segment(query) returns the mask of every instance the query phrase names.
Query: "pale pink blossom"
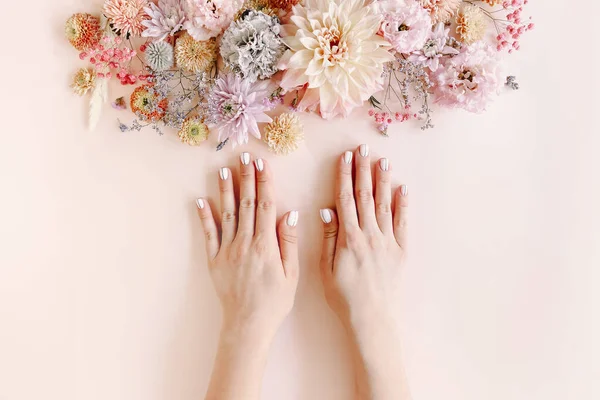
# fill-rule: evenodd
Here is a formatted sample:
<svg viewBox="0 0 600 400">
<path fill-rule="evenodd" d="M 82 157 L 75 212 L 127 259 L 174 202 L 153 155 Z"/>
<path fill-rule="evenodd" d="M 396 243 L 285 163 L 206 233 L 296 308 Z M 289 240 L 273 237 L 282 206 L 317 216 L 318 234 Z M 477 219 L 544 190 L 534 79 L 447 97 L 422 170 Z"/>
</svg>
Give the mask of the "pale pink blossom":
<svg viewBox="0 0 600 400">
<path fill-rule="evenodd" d="M 185 14 L 183 8 L 183 0 L 159 0 L 157 5 L 149 2 L 149 6 L 144 8 L 150 19 L 142 22 L 146 29 L 142 32 L 142 36 L 156 38 L 156 40 L 163 40 L 168 36 L 173 35 L 182 28 L 185 20 Z"/>
<path fill-rule="evenodd" d="M 389 41 L 394 49 L 401 53 L 410 53 L 415 50 L 422 48 L 427 39 L 432 27 L 432 22 L 428 11 L 424 9 L 417 0 L 383 0 L 375 3 L 379 13 L 383 16 L 380 33 L 385 39 Z"/>
<path fill-rule="evenodd" d="M 409 57 L 409 61 L 422 64 L 428 67 L 433 72 L 437 71 L 441 58 L 446 55 L 453 55 L 458 54 L 459 51 L 447 45 L 449 34 L 449 29 L 445 27 L 443 23 L 439 23 L 429 35 L 422 48 L 416 51 Z"/>
<path fill-rule="evenodd" d="M 184 0 L 185 4 L 186 20 L 183 26 L 193 38 L 198 41 L 204 41 L 219 35 L 228 27 L 233 20 L 236 13 L 242 5 L 241 0 Z"/>
<path fill-rule="evenodd" d="M 498 91 L 502 83 L 497 52 L 489 45 L 481 41 L 469 46 L 465 46 L 457 56 L 444 59 L 443 64 L 431 75 L 434 88 L 435 102 L 453 108 L 459 107 L 471 112 L 483 112 L 487 104 Z"/>
<path fill-rule="evenodd" d="M 143 8 L 148 4 L 148 0 L 106 0 L 103 7 L 103 12 L 110 21 L 115 29 L 119 30 L 122 35 L 126 37 L 129 35 L 140 36 L 144 28 L 142 22 L 149 18 Z"/>
</svg>

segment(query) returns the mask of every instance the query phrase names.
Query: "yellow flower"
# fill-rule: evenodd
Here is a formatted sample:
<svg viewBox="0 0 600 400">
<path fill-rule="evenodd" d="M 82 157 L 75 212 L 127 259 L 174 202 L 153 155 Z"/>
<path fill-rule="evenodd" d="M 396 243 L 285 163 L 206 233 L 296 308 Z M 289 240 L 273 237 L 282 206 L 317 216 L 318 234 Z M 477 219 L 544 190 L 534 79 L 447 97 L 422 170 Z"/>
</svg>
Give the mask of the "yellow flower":
<svg viewBox="0 0 600 400">
<path fill-rule="evenodd" d="M 234 19 L 237 20 L 241 18 L 247 10 L 253 10 L 258 11 L 271 16 L 278 16 L 278 9 L 271 6 L 269 0 L 246 0 L 240 9 L 237 13 Z"/>
<path fill-rule="evenodd" d="M 74 92 L 80 96 L 84 95 L 95 86 L 95 82 L 96 74 L 94 70 L 90 68 L 80 68 L 74 76 L 71 86 Z"/>
<path fill-rule="evenodd" d="M 178 134 L 178 135 L 182 142 L 186 143 L 193 146 L 198 145 L 203 141 L 207 140 L 209 133 L 209 129 L 201 118 L 197 117 L 190 117 L 185 120 Z"/>
<path fill-rule="evenodd" d="M 277 154 L 286 155 L 296 150 L 300 141 L 304 138 L 302 125 L 297 115 L 293 113 L 285 113 L 278 116 L 264 128 L 264 140 L 268 145 L 271 151 Z"/>
<path fill-rule="evenodd" d="M 187 32 L 177 39 L 175 47 L 175 58 L 177 66 L 184 70 L 195 73 L 199 73 L 207 71 L 214 65 L 217 59 L 217 46 L 215 38 L 205 41 L 196 41 Z"/>
<path fill-rule="evenodd" d="M 80 51 L 85 51 L 97 44 L 100 39 L 100 21 L 97 17 L 84 13 L 78 13 L 71 16 L 67 21 L 65 25 L 65 36 L 73 46 Z"/>
<path fill-rule="evenodd" d="M 502 4 L 503 0 L 481 0 L 484 2 L 488 4 L 493 7 L 497 5 Z"/>
<path fill-rule="evenodd" d="M 457 16 L 456 21 L 457 25 L 456 32 L 464 43 L 471 44 L 482 39 L 483 38 L 487 28 L 487 24 L 486 17 L 480 7 L 469 4 L 467 4 L 461 8 Z"/>
</svg>

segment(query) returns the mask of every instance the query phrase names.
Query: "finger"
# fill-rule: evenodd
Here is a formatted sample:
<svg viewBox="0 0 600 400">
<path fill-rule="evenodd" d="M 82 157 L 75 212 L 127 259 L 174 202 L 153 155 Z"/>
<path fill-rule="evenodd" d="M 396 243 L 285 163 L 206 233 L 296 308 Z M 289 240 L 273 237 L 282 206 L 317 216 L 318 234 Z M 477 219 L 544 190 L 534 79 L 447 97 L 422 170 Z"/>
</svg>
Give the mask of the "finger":
<svg viewBox="0 0 600 400">
<path fill-rule="evenodd" d="M 376 169 L 375 201 L 376 217 L 379 228 L 386 235 L 393 233 L 391 201 L 391 174 L 389 162 L 388 158 L 381 158 L 377 164 Z"/>
<path fill-rule="evenodd" d="M 221 216 L 222 238 L 222 244 L 227 245 L 231 243 L 235 236 L 237 220 L 236 215 L 236 205 L 231 172 L 230 168 L 221 168 L 219 171 L 220 201 L 221 199 Z"/>
<path fill-rule="evenodd" d="M 274 202 L 274 190 L 272 185 L 271 172 L 268 165 L 264 160 L 259 158 L 255 162 L 257 178 L 257 197 L 256 234 L 267 235 L 275 232 L 276 218 L 276 210 Z"/>
<path fill-rule="evenodd" d="M 284 272 L 287 278 L 292 279 L 297 279 L 298 277 L 299 266 L 297 236 L 297 225 L 299 217 L 298 211 L 291 211 L 283 217 L 278 226 L 278 238 L 281 256 Z"/>
<path fill-rule="evenodd" d="M 399 246 L 404 249 L 406 247 L 407 237 L 407 216 L 408 198 L 407 185 L 401 185 L 396 191 L 394 205 L 394 236 Z"/>
<path fill-rule="evenodd" d="M 373 187 L 371 167 L 368 144 L 362 144 L 355 152 L 355 165 L 356 169 L 355 192 L 356 203 L 358 211 L 359 222 L 362 229 L 371 229 L 375 228 L 377 224 L 375 214 L 375 210 L 373 194 Z"/>
<path fill-rule="evenodd" d="M 213 260 L 216 256 L 219 250 L 219 240 L 217 226 L 209 203 L 203 199 L 199 198 L 196 202 L 198 208 L 198 212 L 202 225 L 206 240 L 206 250 L 209 260 Z"/>
<path fill-rule="evenodd" d="M 320 263 L 321 276 L 323 281 L 326 282 L 331 277 L 333 270 L 338 232 L 338 221 L 335 211 L 328 209 L 321 209 L 320 214 L 324 231 L 322 249 Z"/>
<path fill-rule="evenodd" d="M 245 152 L 240 155 L 240 191 L 239 214 L 239 219 L 237 237 L 246 237 L 250 238 L 254 235 L 256 206 L 256 189 L 255 172 L 254 167 L 251 163 L 251 155 Z"/>
<path fill-rule="evenodd" d="M 348 151 L 339 159 L 338 166 L 338 173 L 336 179 L 336 203 L 337 211 L 339 214 L 339 220 L 344 229 L 354 229 L 359 227 L 355 201 L 353 193 L 352 172 L 352 163 L 353 153 Z"/>
</svg>

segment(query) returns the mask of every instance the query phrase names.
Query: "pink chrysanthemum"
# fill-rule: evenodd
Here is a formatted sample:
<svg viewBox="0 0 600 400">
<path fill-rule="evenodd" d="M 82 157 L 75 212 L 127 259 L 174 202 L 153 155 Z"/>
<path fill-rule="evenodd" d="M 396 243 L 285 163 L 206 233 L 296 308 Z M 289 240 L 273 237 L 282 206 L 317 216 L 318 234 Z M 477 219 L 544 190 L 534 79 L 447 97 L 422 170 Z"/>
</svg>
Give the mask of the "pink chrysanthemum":
<svg viewBox="0 0 600 400">
<path fill-rule="evenodd" d="M 420 3 L 416 0 L 383 0 L 375 3 L 379 12 L 383 17 L 380 33 L 385 39 L 389 41 L 394 49 L 401 53 L 409 53 L 415 50 L 422 48 L 432 27 L 432 22 L 428 11 L 422 7 Z"/>
<path fill-rule="evenodd" d="M 444 56 L 459 54 L 457 50 L 450 46 L 448 46 L 449 30 L 443 23 L 438 23 L 434 29 L 430 33 L 422 48 L 412 53 L 409 57 L 409 61 L 427 66 L 433 73 L 437 70 L 439 66 L 441 58 Z"/>
<path fill-rule="evenodd" d="M 249 133 L 260 139 L 258 123 L 265 122 L 267 123 L 273 121 L 264 111 L 263 99 L 268 95 L 268 81 L 260 81 L 253 83 L 234 74 L 228 74 L 217 80 L 209 97 L 209 111 L 210 125 L 218 130 L 218 138 L 219 142 L 229 139 L 234 147 L 239 144 L 248 143 Z"/>
<path fill-rule="evenodd" d="M 108 17 L 114 28 L 120 30 L 121 34 L 125 36 L 129 35 L 140 36 L 142 32 L 145 28 L 142 22 L 149 18 L 144 9 L 148 4 L 148 0 L 106 0 L 103 9 L 104 14 Z"/>
<path fill-rule="evenodd" d="M 150 18 L 141 23 L 147 28 L 142 32 L 142 36 L 155 38 L 160 41 L 165 39 L 169 35 L 173 35 L 182 28 L 185 20 L 185 15 L 181 0 L 159 0 L 158 5 L 151 3 L 144 9 Z"/>
<path fill-rule="evenodd" d="M 458 55 L 446 59 L 442 65 L 431 77 L 434 84 L 434 92 L 437 103 L 454 108 L 459 107 L 471 112 L 483 112 L 489 100 L 500 89 L 501 80 L 497 54 L 492 47 L 481 41 L 469 46 L 465 46 Z"/>
<path fill-rule="evenodd" d="M 185 3 L 186 21 L 183 26 L 193 38 L 198 41 L 204 41 L 217 36 L 223 32 L 230 24 L 233 20 L 236 13 L 242 4 L 242 0 L 183 0 Z"/>
<path fill-rule="evenodd" d="M 453 15 L 455 14 L 463 0 L 421 0 L 423 7 L 429 10 L 433 23 L 448 22 Z"/>
</svg>

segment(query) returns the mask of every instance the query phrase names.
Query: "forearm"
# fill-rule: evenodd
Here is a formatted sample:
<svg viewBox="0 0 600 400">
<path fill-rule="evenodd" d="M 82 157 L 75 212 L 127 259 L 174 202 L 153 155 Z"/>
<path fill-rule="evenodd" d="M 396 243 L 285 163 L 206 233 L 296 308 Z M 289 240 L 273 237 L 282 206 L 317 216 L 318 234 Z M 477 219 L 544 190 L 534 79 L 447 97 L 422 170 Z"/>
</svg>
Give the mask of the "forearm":
<svg viewBox="0 0 600 400">
<path fill-rule="evenodd" d="M 350 325 L 347 329 L 350 336 L 356 377 L 356 400 L 384 400 L 388 399 L 407 400 L 411 399 L 402 359 L 402 354 L 398 330 L 392 319 L 382 318 L 375 321 L 364 321 Z"/>
<path fill-rule="evenodd" d="M 209 387 L 206 396 L 206 400 L 252 400 L 259 399 L 262 379 L 265 368 L 271 341 L 273 335 L 262 330 L 246 325 L 224 323 L 221 332 L 218 351 L 216 357 Z"/>
</svg>

